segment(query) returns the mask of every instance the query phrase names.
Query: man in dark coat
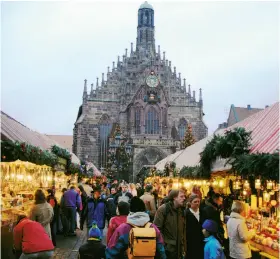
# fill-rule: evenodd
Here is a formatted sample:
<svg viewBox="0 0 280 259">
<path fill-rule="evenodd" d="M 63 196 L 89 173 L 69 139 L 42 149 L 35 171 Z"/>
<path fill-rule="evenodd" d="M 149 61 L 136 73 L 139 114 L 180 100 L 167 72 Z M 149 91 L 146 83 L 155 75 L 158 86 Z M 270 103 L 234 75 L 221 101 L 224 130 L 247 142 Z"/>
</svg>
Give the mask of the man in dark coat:
<svg viewBox="0 0 280 259">
<path fill-rule="evenodd" d="M 87 227 L 91 229 L 92 221 L 96 221 L 97 226 L 100 230 L 102 236 L 103 235 L 103 231 L 105 227 L 105 223 L 107 215 L 108 215 L 107 208 L 107 204 L 105 200 L 101 198 L 101 190 L 97 187 L 93 192 L 93 197 L 88 198 L 86 205 L 86 206 L 83 211 L 81 217 L 81 225 L 83 225 L 85 220 L 87 220 Z"/>
<path fill-rule="evenodd" d="M 116 216 L 116 211 L 117 207 L 115 203 L 115 198 L 117 194 L 116 189 L 117 188 L 113 187 L 111 189 L 111 193 L 107 200 L 108 216 L 108 223 L 112 217 Z"/>
<path fill-rule="evenodd" d="M 223 242 L 224 236 L 224 232 L 223 223 L 220 217 L 220 215 L 222 208 L 223 200 L 222 195 L 221 195 L 218 193 L 214 193 L 211 198 L 205 201 L 205 206 L 202 211 L 203 211 L 203 223 L 206 219 L 210 219 L 214 221 L 218 224 L 218 231 L 217 235 L 221 242 Z"/>
<path fill-rule="evenodd" d="M 121 201 L 123 201 L 129 203 L 132 198 L 133 197 L 131 193 L 128 192 L 128 185 L 126 184 L 122 184 L 121 189 L 122 187 L 122 191 L 115 196 L 115 204 L 117 204 Z"/>
</svg>

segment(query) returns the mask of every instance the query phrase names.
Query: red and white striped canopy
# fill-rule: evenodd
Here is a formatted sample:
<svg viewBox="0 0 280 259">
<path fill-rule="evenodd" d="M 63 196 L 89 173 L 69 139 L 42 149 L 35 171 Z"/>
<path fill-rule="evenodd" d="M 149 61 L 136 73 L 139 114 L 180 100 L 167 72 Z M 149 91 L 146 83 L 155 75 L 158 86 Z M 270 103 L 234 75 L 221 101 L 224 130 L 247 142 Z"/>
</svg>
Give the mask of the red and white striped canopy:
<svg viewBox="0 0 280 259">
<path fill-rule="evenodd" d="M 264 109 L 264 110 L 260 111 L 241 121 L 228 128 L 228 129 L 232 129 L 238 127 L 244 127 L 248 131 L 252 131 L 252 138 L 251 142 L 252 146 L 251 149 L 251 153 L 274 153 L 279 147 L 279 133 L 280 129 L 279 122 L 279 101 L 273 105 Z"/>
</svg>

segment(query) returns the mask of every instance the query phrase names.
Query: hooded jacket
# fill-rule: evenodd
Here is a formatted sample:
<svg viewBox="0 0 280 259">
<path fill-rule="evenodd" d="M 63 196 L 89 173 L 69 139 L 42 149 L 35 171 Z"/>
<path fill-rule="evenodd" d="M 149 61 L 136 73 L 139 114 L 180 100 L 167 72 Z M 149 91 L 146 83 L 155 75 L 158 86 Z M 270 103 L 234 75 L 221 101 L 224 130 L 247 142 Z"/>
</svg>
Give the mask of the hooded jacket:
<svg viewBox="0 0 280 259">
<path fill-rule="evenodd" d="M 206 242 L 204 249 L 204 259 L 226 259 L 226 258 L 223 251 L 222 247 L 218 240 L 212 235 L 204 239 L 205 243 Z"/>
<path fill-rule="evenodd" d="M 120 225 L 115 231 L 110 240 L 106 250 L 106 258 L 111 259 L 124 258 L 123 256 L 124 252 L 128 249 L 129 237 L 129 233 L 132 228 L 131 224 L 140 227 L 144 227 L 148 223 L 150 219 L 148 214 L 144 212 L 138 212 L 134 213 L 130 213 L 127 218 L 127 222 Z M 152 223 L 150 227 L 155 229 L 156 233 L 156 257 L 154 258 L 166 259 L 164 247 L 163 239 L 157 227 Z"/>
<path fill-rule="evenodd" d="M 230 214 L 230 218 L 227 223 L 228 234 L 229 238 L 230 252 L 230 256 L 233 258 L 243 259 L 252 257 L 251 256 L 251 250 L 249 245 L 249 241 L 253 238 L 254 234 L 254 232 L 248 230 L 245 222 L 245 218 L 240 215 L 240 214 L 233 212 Z"/>
<path fill-rule="evenodd" d="M 119 225 L 120 226 L 122 223 L 126 223 L 127 221 L 127 215 L 118 215 L 120 216 L 116 216 L 110 219 L 110 220 L 107 233 L 107 244 L 109 244 L 109 242 L 111 238 L 111 237 Z"/>
</svg>

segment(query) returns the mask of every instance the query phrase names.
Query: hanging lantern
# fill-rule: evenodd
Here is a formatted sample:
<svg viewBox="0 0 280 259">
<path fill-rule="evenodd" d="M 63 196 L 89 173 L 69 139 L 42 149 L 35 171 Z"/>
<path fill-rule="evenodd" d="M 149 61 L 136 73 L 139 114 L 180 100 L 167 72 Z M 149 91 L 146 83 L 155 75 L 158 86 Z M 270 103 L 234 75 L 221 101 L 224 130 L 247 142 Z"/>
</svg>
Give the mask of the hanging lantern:
<svg viewBox="0 0 280 259">
<path fill-rule="evenodd" d="M 224 182 L 225 181 L 221 180 L 219 182 L 219 187 L 222 188 L 224 187 Z"/>
<path fill-rule="evenodd" d="M 243 192 L 244 197 L 245 196 L 247 195 L 247 191 L 245 189 Z"/>
<path fill-rule="evenodd" d="M 277 204 L 277 201 L 275 200 L 271 200 L 271 202 L 270 202 L 273 207 L 274 205 L 274 208 Z"/>
<path fill-rule="evenodd" d="M 269 190 L 273 189 L 273 183 L 270 179 L 270 181 L 267 181 L 267 189 Z"/>
<path fill-rule="evenodd" d="M 241 184 L 239 180 L 238 180 L 234 182 L 233 184 L 233 188 L 234 190 L 238 190 L 242 187 L 240 187 Z"/>
<path fill-rule="evenodd" d="M 264 202 L 269 202 L 270 200 L 270 194 L 269 193 L 265 191 L 263 194 L 263 198 Z"/>
<path fill-rule="evenodd" d="M 261 183 L 260 179 L 256 179 L 255 182 L 255 187 L 256 189 L 260 189 L 261 187 Z"/>
<path fill-rule="evenodd" d="M 247 179 L 244 183 L 244 187 L 245 189 L 249 189 L 250 187 L 250 185 Z"/>
</svg>

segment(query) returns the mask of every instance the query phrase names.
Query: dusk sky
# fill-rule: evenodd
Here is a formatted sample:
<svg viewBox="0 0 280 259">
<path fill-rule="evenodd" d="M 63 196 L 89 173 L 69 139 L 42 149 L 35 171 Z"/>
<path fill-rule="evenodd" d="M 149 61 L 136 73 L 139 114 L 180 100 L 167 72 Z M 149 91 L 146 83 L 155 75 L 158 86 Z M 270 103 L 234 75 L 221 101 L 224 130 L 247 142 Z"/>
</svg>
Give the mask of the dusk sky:
<svg viewBox="0 0 280 259">
<path fill-rule="evenodd" d="M 142 1 L 86 2 L 2 2 L 2 36 L 2 88 L 2 110 L 28 127 L 41 133 L 71 135 L 82 98 L 84 79 L 88 79 L 88 83 L 96 83 L 96 77 L 101 78 L 102 71 L 106 74 L 108 65 L 112 69 L 112 61 L 116 61 L 118 55 L 123 56 L 126 47 L 130 51 L 130 41 L 135 45 L 137 28 L 137 11 Z M 155 12 L 156 46 L 160 45 L 162 51 L 166 51 L 166 57 L 176 68 L 196 92 L 202 87 L 205 115 L 204 120 L 209 129 L 209 135 L 217 128 L 218 124 L 226 121 L 231 104 L 246 107 L 248 103 L 254 108 L 263 108 L 278 101 L 279 97 L 279 2 L 201 2 L 149 1 Z"/>
</svg>

